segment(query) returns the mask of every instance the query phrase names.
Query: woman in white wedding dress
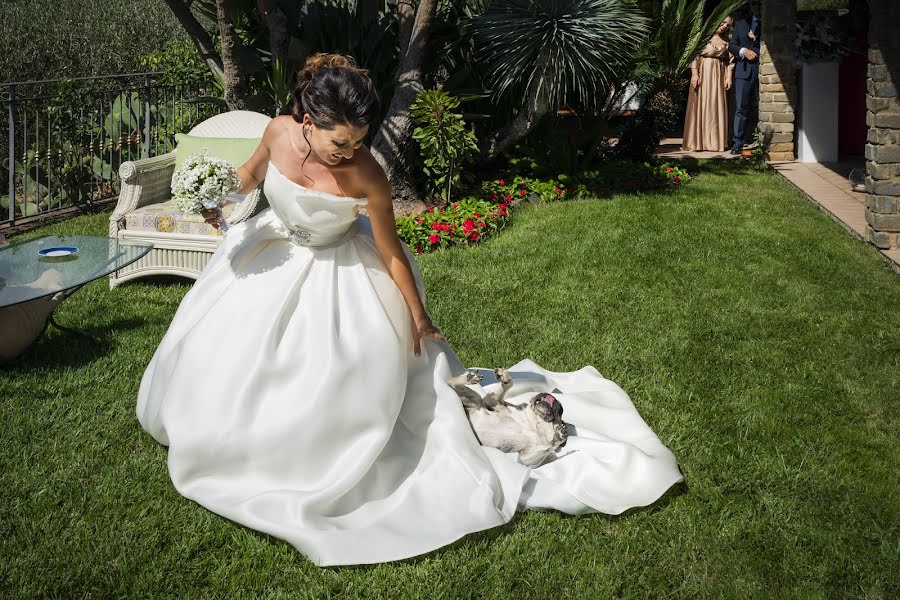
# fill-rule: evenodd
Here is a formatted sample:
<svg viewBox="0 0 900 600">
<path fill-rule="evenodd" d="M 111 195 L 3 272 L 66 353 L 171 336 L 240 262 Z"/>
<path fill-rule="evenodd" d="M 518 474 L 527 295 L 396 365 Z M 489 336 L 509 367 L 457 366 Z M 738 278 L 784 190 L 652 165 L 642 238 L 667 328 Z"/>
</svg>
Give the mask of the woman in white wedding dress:
<svg viewBox="0 0 900 600">
<path fill-rule="evenodd" d="M 300 72 L 291 115 L 273 119 L 254 155 L 238 171 L 244 194 L 262 182 L 270 207 L 244 223 L 233 225 L 180 306 L 142 378 L 137 404 L 139 422 L 155 439 L 169 447 L 168 464 L 173 484 L 182 495 L 229 519 L 288 541 L 318 565 L 362 564 L 396 560 L 428 552 L 470 533 L 509 522 L 518 508 L 554 509 L 574 514 L 597 512 L 612 514 L 652 503 L 682 477 L 675 459 L 639 415 L 625 392 L 590 366 L 568 373 L 551 372 L 526 359 L 509 368 L 514 383 L 506 399 L 516 404 L 539 391 L 553 392 L 564 406 L 571 437 L 555 459 L 532 469 L 518 463 L 516 455 L 478 445 L 461 403 L 446 381 L 465 369 L 424 310 L 421 278 L 409 251 L 396 237 L 389 185 L 381 168 L 361 143 L 379 103 L 370 78 L 341 55 L 315 55 Z M 490 391 L 493 374 L 487 370 L 483 385 Z"/>
</svg>

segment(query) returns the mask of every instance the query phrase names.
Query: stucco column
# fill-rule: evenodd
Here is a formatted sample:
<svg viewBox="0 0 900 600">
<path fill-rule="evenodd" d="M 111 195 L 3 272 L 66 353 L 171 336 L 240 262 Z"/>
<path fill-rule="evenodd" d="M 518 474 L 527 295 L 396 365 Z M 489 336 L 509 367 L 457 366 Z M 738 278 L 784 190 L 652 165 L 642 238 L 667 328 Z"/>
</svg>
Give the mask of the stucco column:
<svg viewBox="0 0 900 600">
<path fill-rule="evenodd" d="M 869 194 L 866 213 L 868 239 L 877 247 L 885 249 L 900 246 L 900 105 L 897 95 L 900 78 L 900 37 L 897 33 L 896 25 L 900 20 L 900 3 L 896 0 L 870 0 L 869 55 L 867 90 L 867 115 L 868 135 L 865 153 L 866 159 L 866 190 Z"/>
<path fill-rule="evenodd" d="M 794 47 L 796 20 L 796 4 L 794 0 L 764 0 L 762 14 L 762 40 L 760 64 L 759 128 L 771 133 L 768 160 L 794 160 L 795 122 L 794 108 L 797 97 L 796 69 L 794 62 Z"/>
</svg>

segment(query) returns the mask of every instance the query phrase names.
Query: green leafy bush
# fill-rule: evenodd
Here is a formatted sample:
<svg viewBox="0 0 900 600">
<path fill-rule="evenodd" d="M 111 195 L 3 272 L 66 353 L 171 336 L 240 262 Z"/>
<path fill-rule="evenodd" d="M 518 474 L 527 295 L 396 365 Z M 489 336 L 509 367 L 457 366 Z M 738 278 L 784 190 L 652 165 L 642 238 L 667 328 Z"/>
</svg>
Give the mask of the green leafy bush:
<svg viewBox="0 0 900 600">
<path fill-rule="evenodd" d="M 474 134 L 465 128 L 462 115 L 454 111 L 459 105 L 459 99 L 439 90 L 426 90 L 418 94 L 416 99 L 410 106 L 413 119 L 416 124 L 412 136 L 419 144 L 423 161 L 423 170 L 427 178 L 428 192 L 431 197 L 439 196 L 447 201 L 447 183 L 460 185 L 460 167 L 478 153 L 477 141 Z"/>
<path fill-rule="evenodd" d="M 159 85 L 175 85 L 186 84 L 205 85 L 212 89 L 215 79 L 208 67 L 200 57 L 193 43 L 185 38 L 176 38 L 168 43 L 164 47 L 142 55 L 138 60 L 142 71 L 159 72 L 164 74 L 154 79 Z"/>
</svg>

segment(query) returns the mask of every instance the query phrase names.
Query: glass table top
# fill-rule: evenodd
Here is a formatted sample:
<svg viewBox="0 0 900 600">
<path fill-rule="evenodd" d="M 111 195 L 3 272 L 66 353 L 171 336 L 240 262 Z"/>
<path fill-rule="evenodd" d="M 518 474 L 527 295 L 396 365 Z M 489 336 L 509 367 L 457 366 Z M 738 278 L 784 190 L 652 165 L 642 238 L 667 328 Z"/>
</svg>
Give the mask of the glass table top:
<svg viewBox="0 0 900 600">
<path fill-rule="evenodd" d="M 123 243 L 111 238 L 72 235 L 68 236 L 48 236 L 14 239 L 4 246 L 0 246 L 0 307 L 10 306 L 80 286 L 109 274 L 128 265 L 146 255 L 153 248 L 152 244 Z"/>
</svg>

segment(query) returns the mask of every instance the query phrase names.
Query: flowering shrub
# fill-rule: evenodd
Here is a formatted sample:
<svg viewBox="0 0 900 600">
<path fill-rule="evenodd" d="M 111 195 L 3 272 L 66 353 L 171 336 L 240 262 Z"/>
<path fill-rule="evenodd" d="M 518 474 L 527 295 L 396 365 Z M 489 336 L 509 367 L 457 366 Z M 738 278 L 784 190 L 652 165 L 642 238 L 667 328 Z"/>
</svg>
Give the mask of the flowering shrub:
<svg viewBox="0 0 900 600">
<path fill-rule="evenodd" d="M 427 212 L 418 215 L 399 217 L 397 221 L 398 236 L 417 254 L 440 248 L 476 243 L 506 226 L 511 209 L 524 200 L 546 202 L 585 198 L 607 197 L 614 192 L 647 190 L 677 187 L 690 179 L 687 171 L 678 166 L 666 163 L 656 164 L 636 164 L 625 160 L 608 163 L 602 170 L 581 172 L 576 176 L 561 175 L 554 179 L 537 179 L 521 176 L 503 177 L 481 183 L 480 187 L 468 190 L 468 195 L 444 209 L 432 208 Z"/>
<path fill-rule="evenodd" d="M 676 187 L 690 179 L 687 171 L 679 166 L 666 163 L 656 165 L 649 163 L 637 164 L 627 161 L 614 161 L 606 164 L 602 170 L 585 171 L 576 176 L 561 175 L 555 179 L 540 180 L 527 177 L 516 176 L 508 180 L 504 178 L 482 183 L 481 193 L 489 199 L 496 202 L 502 201 L 509 202 L 534 193 L 544 202 L 576 198 L 606 197 L 615 192 L 645 191 L 670 187 Z"/>
<path fill-rule="evenodd" d="M 432 208 L 427 212 L 417 215 L 398 217 L 397 222 L 398 236 L 417 254 L 430 250 L 474 243 L 504 227 L 509 220 L 509 205 L 504 202 L 493 202 L 470 197 L 462 199 L 442 210 Z"/>
</svg>

